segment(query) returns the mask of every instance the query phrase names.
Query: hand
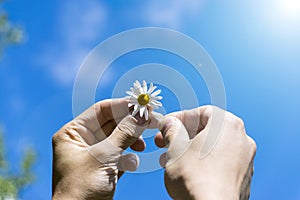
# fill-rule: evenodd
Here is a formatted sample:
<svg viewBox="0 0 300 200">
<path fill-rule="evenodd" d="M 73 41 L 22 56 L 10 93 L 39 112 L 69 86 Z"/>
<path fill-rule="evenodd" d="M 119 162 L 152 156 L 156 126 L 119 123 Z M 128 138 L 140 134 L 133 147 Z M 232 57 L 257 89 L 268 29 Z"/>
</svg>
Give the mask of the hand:
<svg viewBox="0 0 300 200">
<path fill-rule="evenodd" d="M 167 152 L 161 156 L 161 163 L 165 168 L 165 182 L 166 188 L 170 196 L 175 199 L 231 199 L 240 199 L 244 200 L 249 198 L 251 180 L 253 173 L 253 161 L 256 150 L 256 143 L 246 134 L 243 121 L 232 114 L 214 106 L 205 106 L 190 110 L 173 113 L 167 116 L 159 123 L 160 133 L 156 135 L 155 141 L 158 147 L 169 146 Z"/>
<path fill-rule="evenodd" d="M 143 140 L 139 137 L 147 126 L 147 121 L 143 118 L 133 117 L 128 114 L 128 102 L 124 99 L 116 99 L 112 100 L 105 100 L 95 104 L 83 113 L 61 128 L 52 138 L 53 144 L 53 199 L 112 199 L 118 178 L 122 175 L 122 171 L 128 170 L 133 171 L 138 167 L 139 162 L 138 157 L 134 154 L 121 155 L 126 148 L 131 145 L 131 148 L 138 151 L 144 150 L 145 144 Z"/>
</svg>

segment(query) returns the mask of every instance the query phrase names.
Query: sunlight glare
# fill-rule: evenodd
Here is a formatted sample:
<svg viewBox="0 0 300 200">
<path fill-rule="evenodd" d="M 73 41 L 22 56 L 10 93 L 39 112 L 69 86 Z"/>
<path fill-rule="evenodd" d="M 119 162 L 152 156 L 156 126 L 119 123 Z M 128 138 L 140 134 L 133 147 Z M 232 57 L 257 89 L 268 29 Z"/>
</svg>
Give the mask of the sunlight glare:
<svg viewBox="0 0 300 200">
<path fill-rule="evenodd" d="M 291 19 L 300 18 L 300 0 L 281 0 L 279 5 L 283 15 L 286 17 Z"/>
</svg>

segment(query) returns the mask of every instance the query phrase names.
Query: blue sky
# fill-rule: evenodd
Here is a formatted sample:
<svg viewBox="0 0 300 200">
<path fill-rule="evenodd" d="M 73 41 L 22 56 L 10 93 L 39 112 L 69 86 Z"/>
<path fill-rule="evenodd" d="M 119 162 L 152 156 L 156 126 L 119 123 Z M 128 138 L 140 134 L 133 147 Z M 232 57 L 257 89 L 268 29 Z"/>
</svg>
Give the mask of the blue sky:
<svg viewBox="0 0 300 200">
<path fill-rule="evenodd" d="M 139 27 L 154 26 L 170 28 L 181 32 L 193 38 L 206 49 L 218 67 L 226 89 L 227 109 L 244 119 L 248 134 L 256 140 L 258 148 L 255 163 L 255 173 L 252 184 L 251 199 L 300 199 L 300 158 L 299 154 L 300 138 L 299 124 L 300 112 L 300 36 L 300 2 L 296 0 L 209 1 L 205 0 L 169 1 L 98 1 L 94 0 L 84 1 L 76 1 L 59 0 L 47 1 L 29 0 L 25 1 L 7 0 L 4 4 L 4 8 L 9 14 L 10 19 L 25 29 L 25 40 L 21 45 L 7 48 L 0 63 L 0 122 L 5 130 L 6 154 L 15 171 L 26 147 L 31 146 L 38 152 L 38 159 L 34 169 L 37 176 L 36 182 L 21 191 L 21 199 L 49 199 L 51 195 L 51 137 L 61 126 L 72 118 L 72 90 L 76 74 L 83 60 L 94 47 L 107 38 L 122 31 Z M 163 182 L 163 170 L 142 174 L 127 174 L 123 176 L 118 185 L 115 199 L 168 199 Z M 104 76 L 105 80 L 99 84 L 96 96 L 97 100 L 110 97 L 116 79 L 136 65 L 152 62 L 162 63 L 170 65 L 182 65 L 186 63 L 163 52 L 146 50 L 141 52 L 133 52 L 121 58 L 110 68 L 111 72 Z M 199 76 L 199 86 L 195 80 L 191 80 L 191 85 L 196 89 L 200 105 L 211 103 L 203 82 Z M 164 97 L 167 113 L 178 108 L 176 101 L 165 101 L 173 95 L 166 91 Z M 147 151 L 156 150 L 150 137 L 147 141 Z M 182 73 L 187 75 L 192 72 L 190 66 Z"/>
</svg>

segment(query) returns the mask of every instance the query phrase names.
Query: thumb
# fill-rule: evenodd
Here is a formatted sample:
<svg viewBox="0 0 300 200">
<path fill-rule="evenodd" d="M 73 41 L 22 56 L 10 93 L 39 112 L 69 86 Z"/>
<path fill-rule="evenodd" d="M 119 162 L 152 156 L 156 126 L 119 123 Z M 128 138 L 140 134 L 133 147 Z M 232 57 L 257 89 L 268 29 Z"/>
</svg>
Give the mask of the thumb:
<svg viewBox="0 0 300 200">
<path fill-rule="evenodd" d="M 183 142 L 185 142 L 189 141 L 189 135 L 185 127 L 179 119 L 175 117 L 171 116 L 166 116 L 163 120 L 159 122 L 159 128 L 161 132 L 164 139 L 166 145 L 172 145 L 169 143 L 179 143 L 178 145 Z"/>
<path fill-rule="evenodd" d="M 129 154 L 121 155 L 118 160 L 117 166 L 118 170 L 123 171 L 134 171 L 138 168 L 140 160 L 138 156 L 136 154 L 130 153 Z"/>
<path fill-rule="evenodd" d="M 175 160 L 178 158 L 187 150 L 189 141 L 190 141 L 188 132 L 187 131 L 185 127 L 179 119 L 175 117 L 171 116 L 166 116 L 159 124 L 159 129 L 160 129 L 166 145 L 170 145 L 167 152 L 164 156 L 164 162 L 162 163 L 166 163 L 171 160 Z M 160 163 L 163 165 L 165 164 Z"/>
<path fill-rule="evenodd" d="M 148 121 L 144 121 L 142 125 L 139 120 L 136 119 L 130 115 L 128 115 L 118 124 L 112 133 L 107 139 L 112 145 L 118 148 L 122 151 L 124 150 L 134 143 L 147 127 L 148 123 Z"/>
</svg>

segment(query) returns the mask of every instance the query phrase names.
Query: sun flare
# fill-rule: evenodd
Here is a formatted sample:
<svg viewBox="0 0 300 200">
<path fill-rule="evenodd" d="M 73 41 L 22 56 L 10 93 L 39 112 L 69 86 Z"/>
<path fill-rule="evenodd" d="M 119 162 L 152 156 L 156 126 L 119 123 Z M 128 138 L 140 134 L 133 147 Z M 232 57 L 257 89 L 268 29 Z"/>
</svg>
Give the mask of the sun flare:
<svg viewBox="0 0 300 200">
<path fill-rule="evenodd" d="M 283 17 L 294 18 L 300 18 L 300 0 L 280 0 L 279 7 L 282 12 L 282 14 L 285 16 Z"/>
</svg>

